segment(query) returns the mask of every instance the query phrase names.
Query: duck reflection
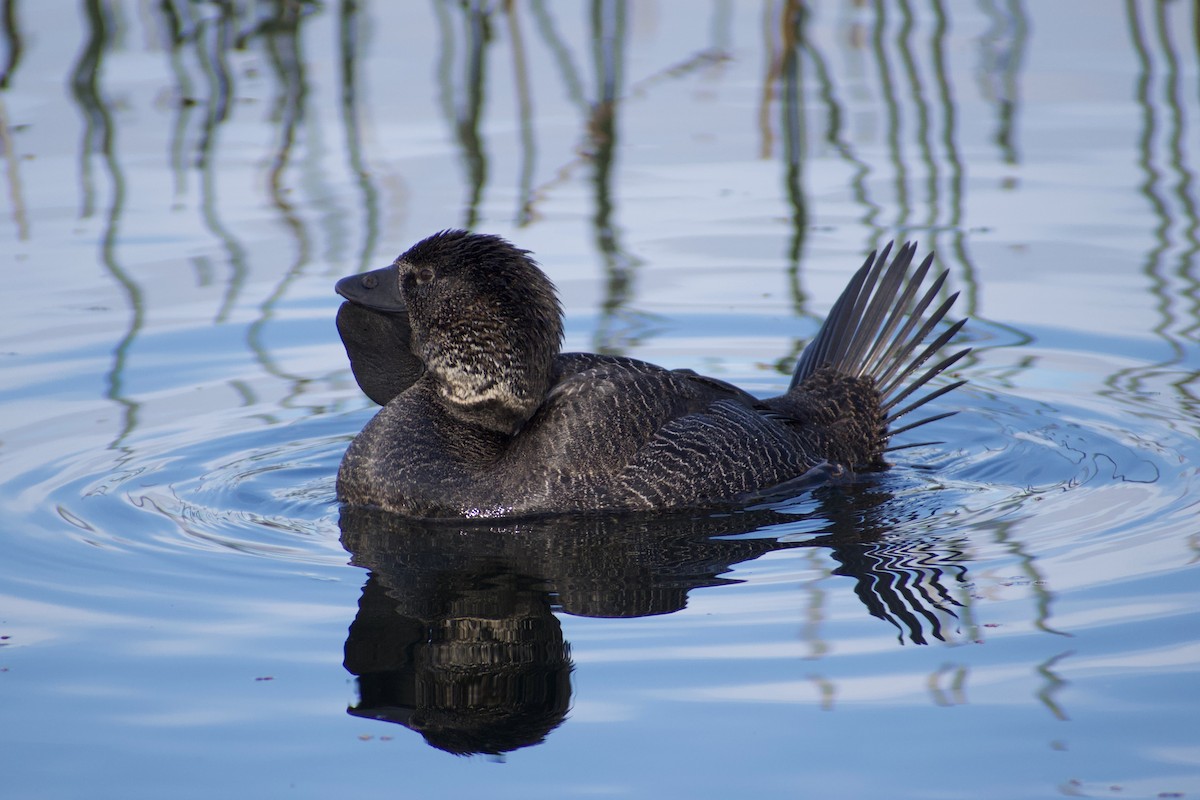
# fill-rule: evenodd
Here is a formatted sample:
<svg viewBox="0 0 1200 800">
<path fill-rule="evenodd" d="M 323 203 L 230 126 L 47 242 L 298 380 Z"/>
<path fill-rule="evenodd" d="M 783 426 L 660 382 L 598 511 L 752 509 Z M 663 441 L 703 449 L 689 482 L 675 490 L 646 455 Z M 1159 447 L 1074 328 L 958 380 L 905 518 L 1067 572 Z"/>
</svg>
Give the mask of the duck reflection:
<svg viewBox="0 0 1200 800">
<path fill-rule="evenodd" d="M 350 629 L 345 648 L 345 668 L 357 677 L 359 702 L 348 711 L 357 716 L 398 723 L 422 734 L 430 745 L 455 754 L 500 754 L 538 743 L 564 719 L 570 703 L 572 662 L 559 622 L 552 612 L 549 594 L 535 580 L 497 563 L 492 570 L 482 563 L 464 570 L 406 569 L 399 562 L 372 573 L 364 587 L 357 616 Z"/>
<path fill-rule="evenodd" d="M 690 590 L 738 582 L 725 576 L 732 566 L 777 550 L 820 547 L 839 564 L 832 574 L 850 577 L 868 612 L 897 626 L 912 643 L 945 638 L 957 602 L 946 584 L 966 578 L 961 554 L 905 539 L 889 541 L 896 519 L 892 495 L 876 486 L 862 483 L 821 488 L 814 493 L 815 509 L 801 514 L 764 509 L 719 515 L 558 517 L 489 524 L 408 519 L 373 509 L 344 507 L 341 518 L 342 542 L 355 564 L 370 571 L 345 647 L 345 668 L 357 678 L 359 702 L 348 710 L 351 715 L 397 723 L 420 733 L 430 745 L 457 754 L 501 754 L 539 743 L 565 719 L 570 704 L 572 661 L 556 612 L 588 617 L 621 618 L 668 614 L 685 608 Z M 789 530 L 816 530 L 801 542 L 770 535 L 767 528 L 786 523 Z"/>
</svg>

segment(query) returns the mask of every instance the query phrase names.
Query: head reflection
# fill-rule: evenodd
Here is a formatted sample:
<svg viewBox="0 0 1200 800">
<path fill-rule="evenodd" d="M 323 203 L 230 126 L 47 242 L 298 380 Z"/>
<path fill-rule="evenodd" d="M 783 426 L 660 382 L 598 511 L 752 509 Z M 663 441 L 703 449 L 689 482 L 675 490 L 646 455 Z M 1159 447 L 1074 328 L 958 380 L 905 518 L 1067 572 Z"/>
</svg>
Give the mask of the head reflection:
<svg viewBox="0 0 1200 800">
<path fill-rule="evenodd" d="M 540 742 L 565 719 L 570 705 L 572 661 L 556 612 L 589 617 L 636 617 L 671 613 L 685 608 L 690 590 L 736 582 L 722 576 L 734 565 L 780 549 L 821 548 L 837 563 L 829 574 L 853 578 L 855 592 L 869 613 L 898 627 L 900 640 L 921 644 L 951 638 L 958 621 L 952 584 L 966 580 L 961 553 L 936 542 L 896 538 L 897 502 L 877 486 L 858 484 L 823 488 L 814 493 L 815 509 L 803 514 L 761 510 L 719 515 L 547 518 L 484 525 L 407 519 L 375 510 L 345 507 L 341 516 L 342 540 L 354 563 L 371 571 L 345 646 L 345 669 L 357 677 L 359 700 L 349 714 L 401 724 L 421 734 L 430 745 L 457 754 L 502 754 Z M 727 538 L 799 521 L 813 534 L 799 542 L 770 537 Z"/>
<path fill-rule="evenodd" d="M 359 703 L 348 710 L 353 715 L 398 723 L 421 734 L 431 746 L 456 754 L 501 754 L 539 742 L 565 718 L 571 695 L 569 646 L 564 642 L 560 624 L 554 616 L 546 593 L 516 574 L 473 575 L 463 572 L 438 581 L 436 573 L 410 576 L 398 586 L 390 586 L 384 575 L 372 574 L 364 588 L 357 617 L 350 630 L 345 649 L 345 668 L 358 677 Z"/>
</svg>

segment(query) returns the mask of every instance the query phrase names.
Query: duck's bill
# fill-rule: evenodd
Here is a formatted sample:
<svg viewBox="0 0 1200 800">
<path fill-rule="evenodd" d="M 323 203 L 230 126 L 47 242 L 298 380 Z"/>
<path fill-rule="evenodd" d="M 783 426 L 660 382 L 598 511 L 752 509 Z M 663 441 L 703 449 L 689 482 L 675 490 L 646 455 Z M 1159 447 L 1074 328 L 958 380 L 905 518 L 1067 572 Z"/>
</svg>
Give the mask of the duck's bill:
<svg viewBox="0 0 1200 800">
<path fill-rule="evenodd" d="M 394 265 L 383 268 L 343 278 L 335 284 L 335 291 L 348 301 L 364 307 L 383 312 L 394 313 L 407 313 L 399 290 L 397 269 Z"/>
</svg>

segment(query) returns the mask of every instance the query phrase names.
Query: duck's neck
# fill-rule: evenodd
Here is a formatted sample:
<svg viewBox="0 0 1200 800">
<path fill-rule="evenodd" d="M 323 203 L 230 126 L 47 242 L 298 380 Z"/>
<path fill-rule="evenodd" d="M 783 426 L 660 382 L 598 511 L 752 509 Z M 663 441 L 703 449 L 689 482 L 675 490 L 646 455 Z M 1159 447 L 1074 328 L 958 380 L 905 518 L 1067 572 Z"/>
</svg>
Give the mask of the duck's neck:
<svg viewBox="0 0 1200 800">
<path fill-rule="evenodd" d="M 448 413 L 463 422 L 508 435 L 516 433 L 537 410 L 550 387 L 552 364 L 558 350 L 556 338 L 553 342 L 514 337 L 499 329 L 480 328 L 477 319 L 457 330 L 442 330 L 423 345 L 424 360 L 441 403 Z"/>
</svg>

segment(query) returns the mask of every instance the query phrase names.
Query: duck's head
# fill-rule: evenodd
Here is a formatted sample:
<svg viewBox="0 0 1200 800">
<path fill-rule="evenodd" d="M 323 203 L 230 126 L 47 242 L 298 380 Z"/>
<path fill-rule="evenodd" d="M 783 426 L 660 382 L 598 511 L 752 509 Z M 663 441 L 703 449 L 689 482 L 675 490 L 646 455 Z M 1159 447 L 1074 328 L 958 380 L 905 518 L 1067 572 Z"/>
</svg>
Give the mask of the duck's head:
<svg viewBox="0 0 1200 800">
<path fill-rule="evenodd" d="M 391 266 L 339 281 L 337 291 L 350 302 L 386 314 L 405 315 L 411 330 L 411 352 L 422 362 L 446 410 L 455 417 L 501 433 L 512 434 L 530 418 L 548 391 L 553 361 L 560 348 L 562 336 L 561 308 L 553 285 L 529 255 L 498 236 L 447 230 L 426 238 L 397 258 Z"/>
</svg>

